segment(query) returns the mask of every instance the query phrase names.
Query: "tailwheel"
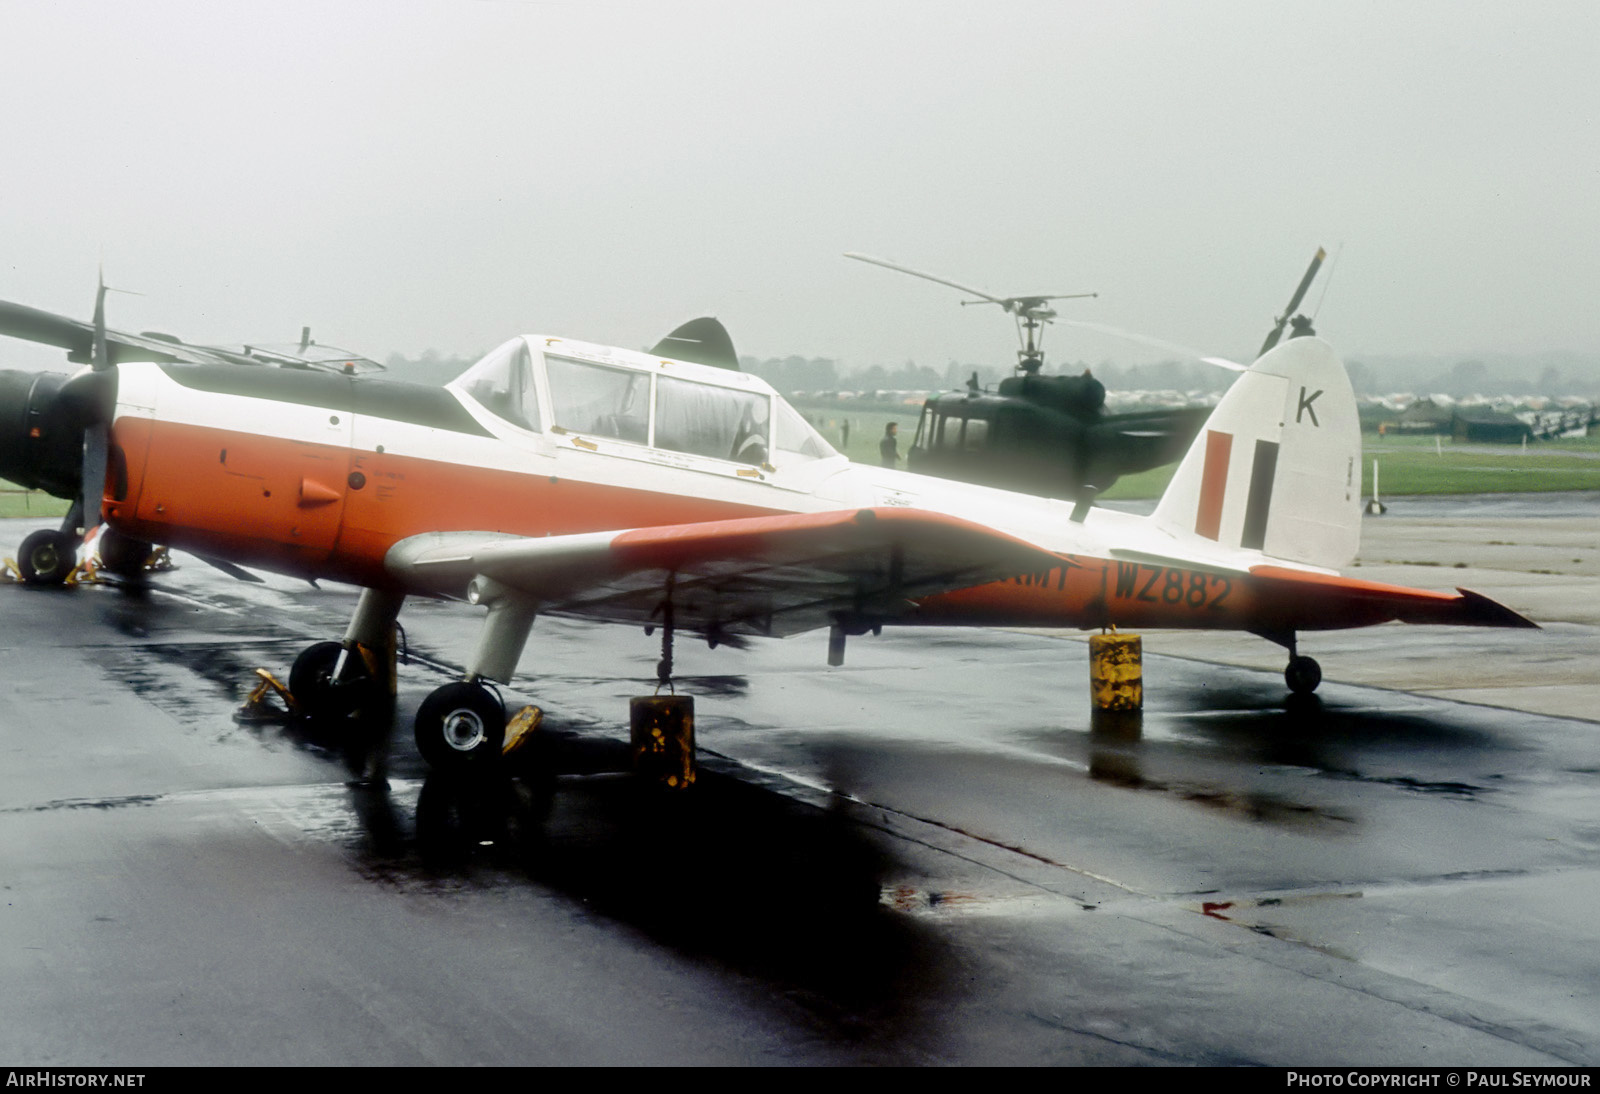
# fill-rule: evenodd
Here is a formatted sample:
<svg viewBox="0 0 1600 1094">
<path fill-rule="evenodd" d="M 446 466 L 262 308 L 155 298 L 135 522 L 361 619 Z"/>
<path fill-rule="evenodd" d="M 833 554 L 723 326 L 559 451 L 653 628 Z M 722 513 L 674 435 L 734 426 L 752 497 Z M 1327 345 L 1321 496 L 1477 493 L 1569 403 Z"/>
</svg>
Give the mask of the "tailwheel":
<svg viewBox="0 0 1600 1094">
<path fill-rule="evenodd" d="M 414 724 L 414 736 L 420 752 L 429 765 L 438 770 L 452 770 L 469 763 L 484 763 L 499 757 L 503 748 L 507 723 L 503 702 L 484 686 L 475 682 L 459 682 L 442 686 L 430 694 L 421 705 Z"/>
<path fill-rule="evenodd" d="M 1286 683 L 1292 693 L 1299 695 L 1308 695 L 1314 692 L 1321 682 L 1322 674 L 1320 666 L 1316 660 L 1308 656 L 1295 655 L 1290 658 L 1284 674 Z"/>
<path fill-rule="evenodd" d="M 27 536 L 21 545 L 17 562 L 18 571 L 24 583 L 39 586 L 64 584 L 76 563 L 77 538 L 65 532 L 41 529 Z"/>
</svg>

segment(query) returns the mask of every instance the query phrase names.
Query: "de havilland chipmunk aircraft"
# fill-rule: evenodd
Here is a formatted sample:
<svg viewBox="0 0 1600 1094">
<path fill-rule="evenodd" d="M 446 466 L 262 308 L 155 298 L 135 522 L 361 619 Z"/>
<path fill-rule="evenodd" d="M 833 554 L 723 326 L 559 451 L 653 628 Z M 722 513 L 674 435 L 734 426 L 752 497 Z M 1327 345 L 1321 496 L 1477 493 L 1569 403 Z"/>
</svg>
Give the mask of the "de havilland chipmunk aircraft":
<svg viewBox="0 0 1600 1094">
<path fill-rule="evenodd" d="M 161 340 L 147 351 L 108 336 L 98 307 L 87 369 L 52 393 L 52 405 L 0 406 L 1 456 L 54 441 L 37 430 L 51 411 L 84 429 L 82 483 L 104 488 L 89 504 L 124 541 L 164 543 L 233 565 L 353 583 L 364 589 L 343 640 L 314 644 L 297 659 L 289 685 L 306 706 L 334 705 L 370 675 L 408 595 L 461 598 L 487 612 L 462 680 L 440 687 L 423 702 L 414 729 L 423 756 L 438 767 L 499 753 L 507 718 L 490 681 L 509 681 L 539 614 L 553 613 L 642 626 L 695 633 L 710 642 L 830 629 L 829 663 L 842 662 L 846 637 L 897 625 L 1227 629 L 1249 631 L 1287 647 L 1289 688 L 1314 690 L 1321 670 L 1296 648 L 1300 632 L 1401 622 L 1482 626 L 1534 626 L 1512 610 L 1472 592 L 1437 593 L 1341 577 L 1359 541 L 1360 440 L 1352 389 L 1337 354 L 1319 337 L 1290 338 L 1257 359 L 1222 398 L 1149 518 L 848 462 L 760 378 L 692 360 L 690 324 L 645 353 L 552 336 L 517 336 L 441 389 L 333 370 L 220 361 Z"/>
</svg>

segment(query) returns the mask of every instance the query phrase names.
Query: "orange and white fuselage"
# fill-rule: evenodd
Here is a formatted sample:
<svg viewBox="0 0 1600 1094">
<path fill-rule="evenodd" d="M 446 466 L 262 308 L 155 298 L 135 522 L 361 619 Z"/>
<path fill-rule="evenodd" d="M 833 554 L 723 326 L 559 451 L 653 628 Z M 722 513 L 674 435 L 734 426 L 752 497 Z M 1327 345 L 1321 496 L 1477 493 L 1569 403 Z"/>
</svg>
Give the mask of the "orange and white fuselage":
<svg viewBox="0 0 1600 1094">
<path fill-rule="evenodd" d="M 1420 622 L 1504 623 L 1477 598 L 1383 586 L 1336 576 L 1354 553 L 1359 527 L 1359 438 L 1347 378 L 1332 351 L 1315 338 L 1288 341 L 1242 376 L 1186 458 L 1152 518 L 1093 508 L 1076 521 L 1069 503 L 851 463 L 830 448 L 758 377 L 569 340 L 530 336 L 512 340 L 445 389 L 330 374 L 279 369 L 133 363 L 121 365 L 104 515 L 113 526 L 134 537 L 289 574 L 414 591 L 395 563 L 395 546 L 428 536 L 471 534 L 525 540 L 762 519 L 775 537 L 832 512 L 920 513 L 927 520 L 980 528 L 1035 549 L 1024 570 L 917 597 L 903 621 L 929 624 L 1227 628 L 1269 633 L 1364 625 L 1397 618 Z"/>
</svg>

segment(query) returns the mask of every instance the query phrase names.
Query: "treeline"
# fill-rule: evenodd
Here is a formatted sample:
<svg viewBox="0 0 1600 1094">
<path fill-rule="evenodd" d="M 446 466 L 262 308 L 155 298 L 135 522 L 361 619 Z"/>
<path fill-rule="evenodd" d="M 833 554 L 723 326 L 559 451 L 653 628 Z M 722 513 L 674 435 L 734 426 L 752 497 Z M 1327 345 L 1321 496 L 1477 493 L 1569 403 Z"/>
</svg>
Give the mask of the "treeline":
<svg viewBox="0 0 1600 1094">
<path fill-rule="evenodd" d="M 1532 355 L 1464 359 L 1445 364 L 1436 358 L 1382 357 L 1345 361 L 1356 393 L 1378 396 L 1400 391 L 1462 395 L 1494 394 L 1595 397 L 1600 394 L 1600 362 L 1571 355 Z M 764 378 L 780 392 L 895 391 L 929 391 L 961 389 L 976 371 L 980 383 L 991 387 L 1010 374 L 1010 367 L 949 363 L 941 370 L 907 361 L 895 369 L 878 364 L 862 368 L 842 368 L 835 359 L 793 355 L 780 358 L 740 357 L 742 370 Z M 1047 373 L 1078 374 L 1087 368 L 1112 391 L 1223 392 L 1235 374 L 1198 362 L 1176 360 L 1127 367 L 1105 362 L 1092 366 L 1046 359 Z M 482 356 L 447 356 L 430 348 L 414 358 L 392 353 L 384 362 L 393 378 L 437 385 L 448 383 Z"/>
</svg>

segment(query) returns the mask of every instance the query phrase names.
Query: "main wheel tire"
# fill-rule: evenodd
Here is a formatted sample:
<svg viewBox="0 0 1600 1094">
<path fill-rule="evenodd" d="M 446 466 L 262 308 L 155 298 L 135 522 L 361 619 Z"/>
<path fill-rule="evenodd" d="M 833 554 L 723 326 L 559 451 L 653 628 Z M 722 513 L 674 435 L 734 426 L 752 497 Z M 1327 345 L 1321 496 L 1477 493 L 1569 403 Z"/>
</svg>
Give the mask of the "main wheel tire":
<svg viewBox="0 0 1600 1094">
<path fill-rule="evenodd" d="M 1320 666 L 1312 657 L 1296 655 L 1291 658 L 1285 670 L 1285 681 L 1291 692 L 1297 695 L 1308 695 L 1314 692 L 1320 684 L 1322 677 Z"/>
<path fill-rule="evenodd" d="M 109 527 L 102 531 L 98 541 L 98 548 L 102 567 L 106 570 L 123 578 L 132 578 L 142 575 L 153 550 L 152 544 L 122 534 Z"/>
<path fill-rule="evenodd" d="M 308 646 L 295 660 L 289 675 L 289 689 L 299 707 L 313 717 L 333 716 L 341 712 L 340 691 L 349 686 L 345 683 L 334 684 L 333 674 L 343 649 L 341 642 L 325 641 Z M 359 656 L 352 652 L 353 659 L 359 664 Z"/>
<path fill-rule="evenodd" d="M 19 550 L 18 569 L 23 581 L 27 584 L 41 586 L 63 584 L 76 564 L 77 539 L 73 535 L 59 531 L 39 530 L 26 537 Z"/>
<path fill-rule="evenodd" d="M 414 724 L 414 735 L 418 748 L 426 762 L 436 770 L 455 770 L 466 764 L 487 762 L 499 757 L 503 749 L 506 725 L 503 703 L 484 687 L 476 683 L 460 682 L 445 685 L 432 692 L 421 705 Z"/>
</svg>

